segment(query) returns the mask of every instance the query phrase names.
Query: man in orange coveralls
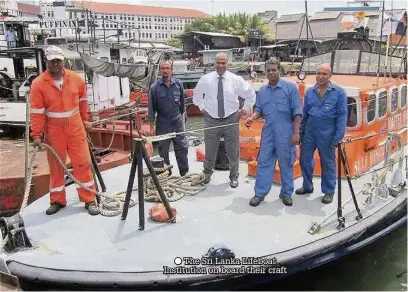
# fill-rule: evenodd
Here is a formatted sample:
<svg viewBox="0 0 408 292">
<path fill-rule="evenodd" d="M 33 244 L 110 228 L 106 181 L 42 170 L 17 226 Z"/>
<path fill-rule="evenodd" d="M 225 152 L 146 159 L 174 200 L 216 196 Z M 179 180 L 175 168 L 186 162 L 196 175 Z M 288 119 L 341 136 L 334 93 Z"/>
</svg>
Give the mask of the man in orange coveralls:
<svg viewBox="0 0 408 292">
<path fill-rule="evenodd" d="M 33 81 L 30 92 L 31 106 L 30 112 L 32 136 L 35 145 L 39 145 L 44 132 L 45 143 L 49 144 L 58 154 L 65 163 L 68 152 L 73 168 L 73 175 L 84 185 L 95 191 L 95 186 L 91 166 L 91 161 L 86 132 L 90 130 L 91 125 L 88 119 L 88 107 L 86 85 L 84 79 L 76 73 L 64 68 L 64 54 L 61 48 L 54 46 L 48 46 L 45 51 L 47 62 L 47 70 Z M 50 206 L 46 211 L 46 215 L 52 215 L 67 205 L 65 189 L 64 171 L 51 152 L 46 152 L 50 171 Z M 99 215 L 99 210 L 95 200 L 95 194 L 82 188 L 78 188 L 79 200 L 85 203 L 85 207 L 90 215 Z"/>
</svg>

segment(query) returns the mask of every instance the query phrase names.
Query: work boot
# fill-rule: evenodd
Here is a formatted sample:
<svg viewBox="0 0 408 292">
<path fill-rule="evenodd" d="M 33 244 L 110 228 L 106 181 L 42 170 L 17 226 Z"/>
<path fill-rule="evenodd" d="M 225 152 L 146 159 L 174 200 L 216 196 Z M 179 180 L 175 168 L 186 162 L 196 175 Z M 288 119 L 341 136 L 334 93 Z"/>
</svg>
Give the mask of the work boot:
<svg viewBox="0 0 408 292">
<path fill-rule="evenodd" d="M 313 186 L 311 190 L 306 190 L 304 189 L 306 188 L 302 187 L 298 189 L 294 192 L 298 195 L 302 195 L 309 194 L 313 193 L 314 189 Z"/>
<path fill-rule="evenodd" d="M 231 188 L 235 188 L 238 187 L 238 180 L 237 179 L 234 179 L 230 180 L 230 186 Z"/>
<path fill-rule="evenodd" d="M 330 204 L 333 200 L 334 195 L 327 194 L 326 193 L 322 199 L 322 202 L 326 204 Z"/>
<path fill-rule="evenodd" d="M 85 208 L 87 209 L 89 214 L 93 216 L 96 215 L 100 214 L 99 209 L 96 203 L 95 202 L 85 203 Z"/>
<path fill-rule="evenodd" d="M 279 197 L 282 201 L 284 205 L 288 206 L 292 206 L 293 205 L 293 201 L 291 197 L 287 197 L 281 194 L 280 193 Z"/>
<path fill-rule="evenodd" d="M 205 184 L 208 184 L 210 182 L 211 176 L 212 175 L 203 172 L 201 175 L 202 182 Z"/>
<path fill-rule="evenodd" d="M 186 175 L 189 171 L 187 168 L 186 170 L 184 170 L 180 171 L 180 176 L 182 177 Z"/>
<path fill-rule="evenodd" d="M 250 201 L 250 205 L 254 207 L 259 206 L 257 205 L 261 204 L 259 203 L 265 199 L 262 197 L 254 196 Z"/>
<path fill-rule="evenodd" d="M 61 209 L 65 207 L 66 206 L 58 203 L 52 203 L 48 209 L 46 211 L 46 215 L 52 215 L 56 213 Z"/>
</svg>

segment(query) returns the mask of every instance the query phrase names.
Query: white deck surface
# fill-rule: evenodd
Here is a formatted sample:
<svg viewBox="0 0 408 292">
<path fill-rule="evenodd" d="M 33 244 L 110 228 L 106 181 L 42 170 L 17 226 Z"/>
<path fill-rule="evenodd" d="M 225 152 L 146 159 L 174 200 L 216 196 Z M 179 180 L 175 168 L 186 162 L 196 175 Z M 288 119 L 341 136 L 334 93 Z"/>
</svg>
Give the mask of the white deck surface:
<svg viewBox="0 0 408 292">
<path fill-rule="evenodd" d="M 22 213 L 28 235 L 39 248 L 10 255 L 10 259 L 29 265 L 68 270 L 140 272 L 145 271 L 162 271 L 163 266 L 174 266 L 174 257 L 192 257 L 201 258 L 213 244 L 222 243 L 234 251 L 237 258 L 245 256 L 265 256 L 297 247 L 309 243 L 336 232 L 337 220 L 337 194 L 330 205 L 321 203 L 320 178 L 314 178 L 315 194 L 305 196 L 293 195 L 294 206 L 290 207 L 285 206 L 278 197 L 280 186 L 274 185 L 270 193 L 258 207 L 249 206 L 249 201 L 254 194 L 253 189 L 255 180 L 247 176 L 247 163 L 242 161 L 240 168 L 239 188 L 233 189 L 229 186 L 228 171 L 216 171 L 206 190 L 195 196 L 188 196 L 170 204 L 177 209 L 177 223 L 156 223 L 150 219 L 148 213 L 152 203 L 145 202 L 145 213 L 146 223 L 144 231 L 138 231 L 138 205 L 130 209 L 126 222 L 122 221 L 120 215 L 116 217 L 90 216 L 78 200 L 75 185 L 68 186 L 68 205 L 55 215 L 46 216 L 45 211 L 49 205 L 48 194 L 27 207 Z M 102 172 L 109 193 L 126 189 L 130 168 L 130 164 Z M 358 195 L 358 201 L 364 217 L 377 210 L 395 198 L 391 197 L 385 202 L 378 199 L 373 207 L 369 208 L 362 203 L 366 196 Z M 343 210 L 347 227 L 355 223 L 354 205 L 352 199 Z M 313 222 L 319 223 L 332 213 L 334 214 L 326 223 L 319 234 L 311 236 L 308 232 Z M 190 148 L 190 172 L 202 172 L 202 163 L 196 161 L 194 148 Z M 356 193 L 372 175 L 354 181 Z M 343 203 L 350 197 L 347 181 L 343 180 Z M 302 177 L 295 180 L 295 190 L 302 185 Z M 171 160 L 175 167 L 173 173 L 178 174 L 177 165 L 171 152 Z M 133 195 L 137 200 L 137 191 Z"/>
</svg>

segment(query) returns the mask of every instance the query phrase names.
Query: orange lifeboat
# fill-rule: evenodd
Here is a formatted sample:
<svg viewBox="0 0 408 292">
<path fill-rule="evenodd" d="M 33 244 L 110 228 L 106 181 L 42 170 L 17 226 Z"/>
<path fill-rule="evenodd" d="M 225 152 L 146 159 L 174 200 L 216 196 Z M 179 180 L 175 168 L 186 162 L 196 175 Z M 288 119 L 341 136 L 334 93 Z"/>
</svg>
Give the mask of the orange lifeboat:
<svg viewBox="0 0 408 292">
<path fill-rule="evenodd" d="M 407 145 L 407 80 L 400 78 L 402 72 L 396 72 L 396 64 L 400 64 L 401 57 L 388 57 L 392 68 L 391 76 L 384 77 L 384 67 L 380 78 L 376 77 L 378 54 L 362 50 L 338 50 L 305 58 L 303 70 L 309 75 L 302 82 L 295 76 L 280 77 L 298 84 L 302 105 L 306 89 L 315 84 L 315 70 L 317 64 L 332 60 L 331 65 L 333 73 L 330 81 L 345 88 L 348 98 L 348 117 L 347 128 L 344 140 L 367 137 L 350 143 L 344 144 L 350 176 L 359 175 L 384 160 L 387 133 L 392 132 L 401 136 L 403 146 Z M 241 118 L 240 125 L 241 140 L 240 155 L 242 159 L 248 160 L 248 174 L 255 177 L 257 164 L 256 157 L 259 151 L 260 139 L 249 139 L 255 137 L 261 137 L 261 132 L 265 121 L 261 119 L 253 123 L 249 129 L 245 125 L 245 120 Z M 301 177 L 301 172 L 299 162 L 300 151 L 298 147 L 296 162 L 294 166 L 294 177 Z M 315 166 L 314 175 L 321 176 L 320 158 L 316 150 L 315 155 Z M 269 81 L 265 80 L 250 80 L 255 90 L 256 90 Z M 275 170 L 274 182 L 281 183 L 279 167 L 277 163 Z M 395 151 L 398 145 L 393 142 L 391 149 L 391 153 Z"/>
</svg>

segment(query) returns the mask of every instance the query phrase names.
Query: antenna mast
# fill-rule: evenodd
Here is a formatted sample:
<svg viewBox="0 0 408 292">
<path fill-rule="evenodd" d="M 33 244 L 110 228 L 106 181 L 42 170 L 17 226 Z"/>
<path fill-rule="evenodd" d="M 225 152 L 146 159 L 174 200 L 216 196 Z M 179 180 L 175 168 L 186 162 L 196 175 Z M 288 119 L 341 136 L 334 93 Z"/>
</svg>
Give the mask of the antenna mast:
<svg viewBox="0 0 408 292">
<path fill-rule="evenodd" d="M 383 33 L 384 21 L 384 14 L 385 4 L 385 0 L 383 0 L 382 2 L 382 6 L 381 23 L 381 28 L 379 44 L 378 64 L 377 67 L 377 79 L 376 84 L 378 87 L 379 81 L 380 70 L 381 52 L 381 45 Z"/>
<path fill-rule="evenodd" d="M 303 16 L 301 17 L 303 18 L 302 25 L 300 30 L 297 44 L 291 64 L 289 72 L 291 73 L 292 71 L 293 64 L 300 44 L 300 40 L 305 22 L 306 22 L 306 39 L 307 37 L 306 44 L 306 48 L 307 50 L 305 55 L 304 53 L 302 59 L 301 68 L 298 70 L 300 71 L 302 70 L 304 63 L 305 56 L 306 54 L 310 54 L 309 39 L 309 31 L 310 29 L 310 34 L 316 48 L 318 54 L 320 54 L 320 51 L 317 45 L 313 35 L 308 16 L 308 9 L 307 0 L 304 1 L 305 7 L 305 12 Z"/>
</svg>

